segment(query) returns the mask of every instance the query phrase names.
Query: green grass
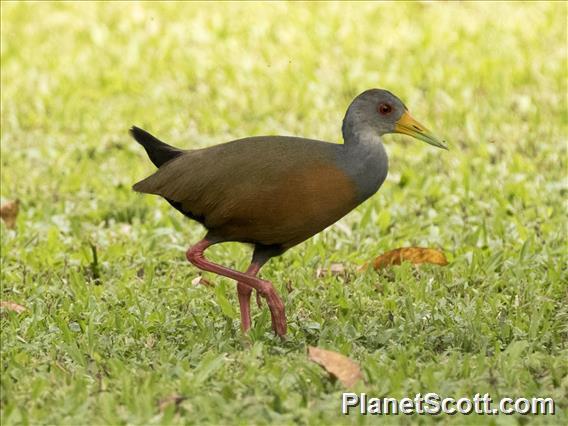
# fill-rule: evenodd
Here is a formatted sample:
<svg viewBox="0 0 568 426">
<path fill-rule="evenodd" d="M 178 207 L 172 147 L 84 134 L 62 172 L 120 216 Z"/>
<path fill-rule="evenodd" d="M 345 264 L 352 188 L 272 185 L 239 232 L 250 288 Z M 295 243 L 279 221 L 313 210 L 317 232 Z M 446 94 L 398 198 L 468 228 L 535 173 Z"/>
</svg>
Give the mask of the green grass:
<svg viewBox="0 0 568 426">
<path fill-rule="evenodd" d="M 374 424 L 378 421 L 408 424 L 567 424 L 568 398 L 568 308 L 566 235 L 567 35 L 566 4 L 544 3 L 254 4 L 78 4 L 2 3 L 1 38 L 1 198 L 22 200 L 16 230 L 1 227 L 2 298 L 27 306 L 25 314 L 1 313 L 1 424 Z M 401 97 L 415 117 L 451 143 L 447 153 L 406 137 L 386 136 L 391 172 L 380 192 L 328 230 L 271 262 L 262 270 L 286 300 L 290 338 L 284 343 L 271 334 L 268 310 L 253 308 L 253 329 L 247 338 L 239 330 L 235 283 L 208 275 L 215 288 L 190 284 L 199 272 L 185 261 L 184 250 L 205 233 L 158 198 L 133 194 L 131 185 L 154 170 L 142 149 L 128 137 L 127 130 L 133 123 L 182 148 L 202 147 L 249 135 L 289 134 L 340 142 L 340 121 L 352 97 L 370 87 L 386 87 Z M 306 358 L 308 344 L 344 353 L 362 364 L 366 382 L 353 390 L 376 396 L 402 397 L 430 391 L 455 398 L 488 392 L 495 399 L 506 396 L 552 396 L 557 402 L 555 417 L 497 416 L 385 417 L 339 416 L 342 387 Z M 357 266 L 389 249 L 413 245 L 443 248 L 451 262 L 446 268 L 402 265 L 381 273 L 357 273 Z M 212 248 L 211 258 L 235 268 L 246 268 L 251 249 L 236 243 Z M 316 278 L 316 269 L 339 261 L 347 265 L 348 276 Z M 158 402 L 177 393 L 187 399 L 162 411 Z M 92 245 L 99 261 L 94 265 Z"/>
</svg>

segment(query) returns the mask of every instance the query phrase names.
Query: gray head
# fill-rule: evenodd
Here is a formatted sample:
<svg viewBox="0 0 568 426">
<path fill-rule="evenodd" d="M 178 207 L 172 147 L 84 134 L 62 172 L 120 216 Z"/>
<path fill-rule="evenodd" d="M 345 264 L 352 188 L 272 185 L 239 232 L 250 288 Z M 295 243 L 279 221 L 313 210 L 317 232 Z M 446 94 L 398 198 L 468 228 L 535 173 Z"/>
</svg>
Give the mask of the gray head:
<svg viewBox="0 0 568 426">
<path fill-rule="evenodd" d="M 441 148 L 447 149 L 446 144 L 435 136 L 409 114 L 408 110 L 402 101 L 389 91 L 380 89 L 370 89 L 360 94 L 353 100 L 348 109 L 343 122 L 343 135 L 346 142 L 357 134 L 370 133 L 379 136 L 391 133 L 400 133 L 409 135 Z"/>
</svg>

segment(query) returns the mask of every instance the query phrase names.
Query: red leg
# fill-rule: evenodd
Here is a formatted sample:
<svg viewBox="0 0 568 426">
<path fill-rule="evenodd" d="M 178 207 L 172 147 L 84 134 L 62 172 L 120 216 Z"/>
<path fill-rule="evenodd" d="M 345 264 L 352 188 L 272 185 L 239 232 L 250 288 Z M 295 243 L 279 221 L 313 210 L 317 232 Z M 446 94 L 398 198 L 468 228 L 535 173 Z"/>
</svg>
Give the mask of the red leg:
<svg viewBox="0 0 568 426">
<path fill-rule="evenodd" d="M 238 282 L 237 285 L 238 296 L 240 308 L 241 318 L 241 327 L 242 331 L 246 333 L 250 329 L 251 325 L 250 303 L 250 299 L 252 291 L 252 288 L 241 282 Z M 253 260 L 253 261 L 245 273 L 252 276 L 256 276 L 262 266 L 262 263 Z"/>
<path fill-rule="evenodd" d="M 286 335 L 286 321 L 284 305 L 271 283 L 249 274 L 244 273 L 216 264 L 205 259 L 204 255 L 204 251 L 216 242 L 204 239 L 186 251 L 187 260 L 200 269 L 211 272 L 236 280 L 237 282 L 256 290 L 266 299 L 271 312 L 272 322 L 272 326 L 277 335 L 282 336 Z M 250 320 L 250 311 L 248 316 Z"/>
</svg>

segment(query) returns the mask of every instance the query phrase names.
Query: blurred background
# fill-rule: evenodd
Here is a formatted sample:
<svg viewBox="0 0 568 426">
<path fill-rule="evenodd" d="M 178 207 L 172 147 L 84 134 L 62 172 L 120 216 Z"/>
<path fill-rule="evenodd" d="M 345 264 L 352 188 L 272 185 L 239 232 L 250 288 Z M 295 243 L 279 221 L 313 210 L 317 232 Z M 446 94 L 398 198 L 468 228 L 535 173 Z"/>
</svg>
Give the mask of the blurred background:
<svg viewBox="0 0 568 426">
<path fill-rule="evenodd" d="M 296 135 L 341 142 L 340 126 L 345 109 L 354 96 L 371 87 L 387 88 L 401 97 L 416 117 L 451 142 L 452 152 L 444 156 L 406 138 L 388 137 L 394 176 L 415 169 L 425 161 L 433 161 L 435 173 L 445 183 L 466 158 L 470 167 L 476 162 L 505 165 L 536 174 L 526 185 L 535 189 L 545 182 L 541 171 L 564 171 L 560 130 L 566 119 L 566 14 L 562 6 L 551 4 L 441 4 L 423 2 L 400 4 L 268 4 L 226 3 L 219 4 L 129 3 L 5 4 L 2 8 L 2 197 L 20 198 L 31 208 L 41 206 L 40 218 L 46 218 L 60 210 L 65 201 L 72 202 L 75 214 L 134 199 L 127 187 L 152 169 L 139 147 L 126 136 L 131 124 L 142 126 L 172 144 L 186 148 L 209 145 L 244 136 L 266 134 Z M 472 178 L 507 186 L 507 180 L 485 175 Z"/>
<path fill-rule="evenodd" d="M 141 147 L 128 137 L 128 128 L 134 124 L 181 148 L 198 148 L 252 135 L 281 134 L 341 142 L 341 122 L 348 104 L 358 93 L 373 87 L 389 89 L 403 100 L 415 118 L 449 142 L 450 152 L 442 152 L 404 136 L 385 136 L 391 173 L 378 194 L 332 228 L 265 267 L 269 278 L 281 283 L 285 271 L 298 286 L 306 285 L 305 299 L 291 301 L 291 309 L 317 323 L 330 315 L 311 302 L 324 296 L 310 285 L 315 268 L 332 262 L 361 263 L 386 250 L 407 245 L 441 247 L 455 266 L 447 272 L 436 272 L 436 280 L 463 288 L 468 296 L 447 293 L 450 299 L 464 297 L 459 318 L 480 316 L 477 324 L 455 322 L 451 340 L 445 334 L 452 324 L 426 331 L 421 328 L 367 334 L 366 340 L 357 341 L 352 333 L 375 322 L 382 327 L 407 306 L 434 303 L 420 289 L 412 305 L 409 287 L 382 299 L 360 298 L 356 318 L 345 317 L 346 326 L 291 330 L 296 341 L 326 341 L 365 360 L 392 338 L 400 345 L 418 344 L 414 362 L 435 368 L 446 359 L 420 359 L 423 348 L 438 347 L 431 340 L 439 335 L 441 348 L 485 356 L 486 347 L 505 347 L 517 338 L 528 339 L 557 361 L 561 326 L 557 314 L 562 305 L 566 238 L 567 13 L 565 3 L 452 3 L 425 2 L 383 3 L 89 3 L 1 3 L 1 202 L 20 199 L 20 213 L 12 230 L 2 224 L 2 297 L 33 308 L 36 316 L 23 325 L 13 317 L 4 320 L 3 360 L 11 362 L 5 377 L 26 377 L 58 353 L 70 372 L 82 363 L 79 354 L 87 351 L 96 362 L 116 353 L 106 335 L 131 348 L 122 353 L 125 370 L 140 368 L 128 353 L 146 354 L 146 348 L 137 346 L 139 317 L 132 316 L 131 305 L 164 311 L 196 300 L 193 293 L 206 291 L 187 286 L 197 274 L 184 263 L 183 251 L 204 234 L 200 226 L 185 220 L 161 199 L 132 193 L 131 185 L 154 170 Z M 32 382 L 5 380 L 9 397 L 2 402 L 13 417 L 45 414 L 29 392 Z M 130 415 L 107 409 L 127 422 L 145 422 L 150 414 L 136 408 L 138 382 L 123 384 L 133 396 L 122 402 Z M 229 266 L 245 267 L 249 249 L 232 244 L 211 251 Z M 76 388 L 64 378 L 51 379 L 60 389 L 49 396 L 41 386 L 36 392 L 57 405 Z M 84 341 L 72 332 L 89 311 L 98 331 Z M 195 337 L 191 317 L 179 311 L 185 328 L 175 323 L 183 341 L 203 341 L 207 336 Z M 544 307 L 538 324 L 529 313 L 499 317 L 502 307 L 529 311 L 536 301 Z M 206 305 L 198 298 L 194 308 L 212 321 L 221 316 L 217 305 Z M 402 268 L 390 278 L 403 283 L 429 281 Z M 165 340 L 164 351 L 185 360 L 201 354 L 179 353 L 177 343 Z M 278 396 L 283 412 L 295 408 L 292 391 Z M 144 281 L 151 271 L 154 281 L 138 293 L 130 291 L 133 282 Z M 492 294 L 493 302 L 479 302 L 477 311 L 466 311 L 479 294 Z M 141 389 L 139 397 L 153 402 L 161 386 Z M 227 352 L 226 342 L 214 336 L 204 346 Z M 90 407 L 73 408 L 67 420 L 93 414 Z M 473 380 L 466 372 L 452 390 L 457 392 Z M 510 389 L 521 391 L 529 385 L 509 377 Z M 330 411 L 306 411 L 305 415 L 324 420 Z M 85 367 L 80 373 L 92 378 L 87 387 L 95 386 L 95 373 Z M 225 293 L 234 305 L 233 283 L 225 283 Z M 15 335 L 39 345 L 22 349 Z M 266 378 L 266 393 L 279 387 Z M 394 391 L 405 388 L 404 371 Z M 109 311 L 122 318 L 107 324 Z M 373 383 L 373 367 L 368 367 L 368 382 Z M 52 352 L 62 341 L 71 346 Z M 176 382 L 162 370 L 164 380 Z M 310 391 L 318 399 L 320 388 Z M 105 286 L 88 286 L 94 280 Z"/>
</svg>

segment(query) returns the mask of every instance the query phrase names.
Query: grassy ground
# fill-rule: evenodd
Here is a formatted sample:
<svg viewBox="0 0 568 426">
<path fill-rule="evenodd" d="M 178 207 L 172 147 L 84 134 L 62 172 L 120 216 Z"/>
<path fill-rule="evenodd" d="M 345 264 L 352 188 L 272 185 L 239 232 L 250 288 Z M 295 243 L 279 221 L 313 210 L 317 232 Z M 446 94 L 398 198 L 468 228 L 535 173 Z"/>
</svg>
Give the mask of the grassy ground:
<svg viewBox="0 0 568 426">
<path fill-rule="evenodd" d="M 379 396 L 404 397 L 427 391 L 458 398 L 488 391 L 494 399 L 506 396 L 552 396 L 558 404 L 556 417 L 407 417 L 379 419 L 391 423 L 525 424 L 566 423 L 568 384 L 568 302 L 566 264 L 566 5 L 562 3 L 504 4 L 235 4 L 46 4 L 2 3 L 1 197 L 22 200 L 16 230 L 1 227 L 2 298 L 27 306 L 26 313 L 1 313 L 2 350 L 2 424 L 183 424 L 291 424 L 376 423 L 375 417 L 339 417 L 341 387 L 305 356 L 309 344 L 345 353 L 362 364 L 366 383 L 352 390 Z M 201 147 L 248 135 L 291 134 L 339 142 L 343 112 L 353 96 L 370 87 L 386 87 L 403 99 L 415 117 L 449 140 L 452 149 L 446 153 L 405 137 L 386 137 L 392 170 L 380 192 L 334 226 L 267 265 L 263 276 L 273 281 L 285 299 L 289 320 L 289 340 L 283 343 L 271 335 L 268 311 L 254 308 L 254 327 L 248 338 L 240 335 L 234 282 L 207 275 L 215 288 L 191 284 L 199 272 L 184 261 L 184 250 L 204 234 L 200 226 L 186 220 L 160 199 L 134 194 L 129 187 L 154 169 L 143 152 L 126 134 L 134 123 L 181 147 Z M 450 266 L 414 268 L 408 263 L 381 273 L 357 273 L 357 266 L 389 249 L 413 245 L 443 248 L 451 261 Z M 250 248 L 230 243 L 210 250 L 215 260 L 242 270 L 250 257 Z M 337 262 L 346 264 L 348 275 L 316 277 L 316 269 Z M 162 410 L 159 402 L 175 394 L 187 398 Z"/>
</svg>

